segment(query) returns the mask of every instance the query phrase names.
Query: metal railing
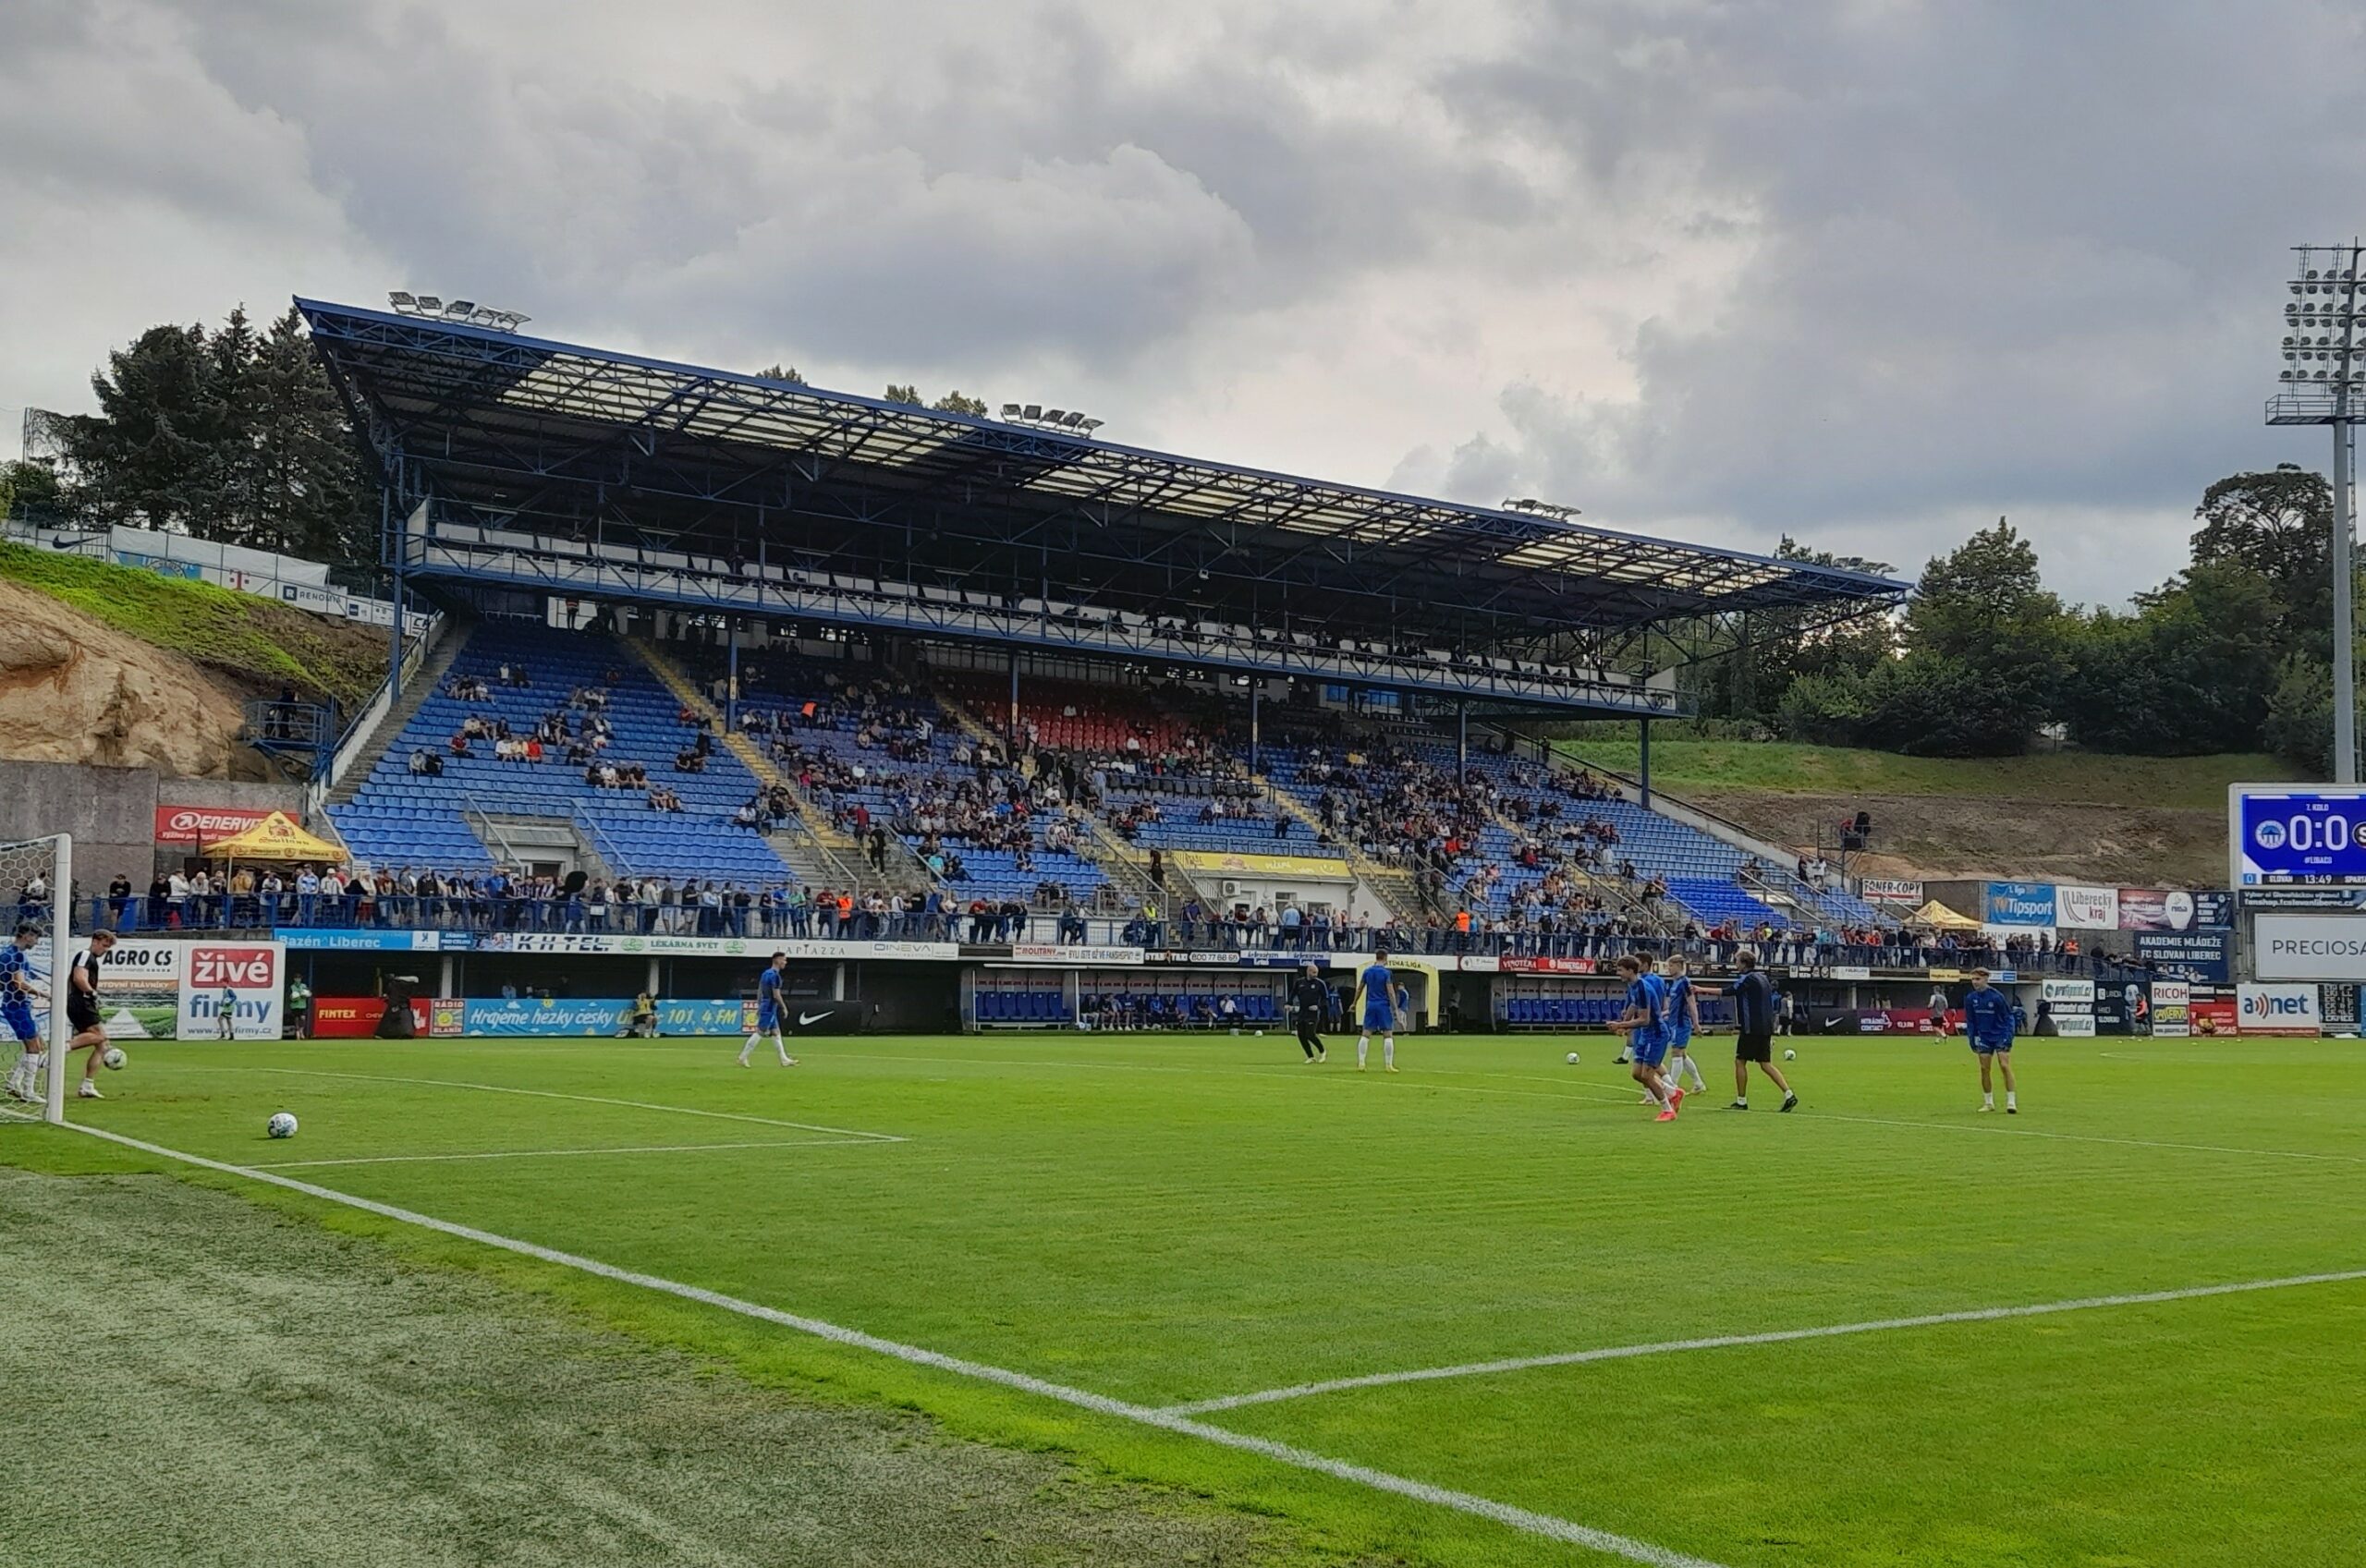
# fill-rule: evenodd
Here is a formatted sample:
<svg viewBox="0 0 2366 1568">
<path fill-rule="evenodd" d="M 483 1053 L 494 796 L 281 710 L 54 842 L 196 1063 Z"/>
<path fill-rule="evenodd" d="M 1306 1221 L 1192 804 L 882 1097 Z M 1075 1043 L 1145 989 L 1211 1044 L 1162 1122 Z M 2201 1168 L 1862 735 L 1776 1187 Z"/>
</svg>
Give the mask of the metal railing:
<svg viewBox="0 0 2366 1568">
<path fill-rule="evenodd" d="M 1267 921 L 1079 915 L 1030 906 L 1024 930 L 1015 929 L 1009 915 L 898 911 L 840 921 L 815 907 L 760 900 L 746 909 L 573 897 L 282 893 L 82 898 L 73 908 L 77 930 L 270 932 L 287 930 L 505 931 L 994 942 L 1027 941 L 1284 955 L 1384 951 L 1409 957 L 1566 961 L 1565 973 L 1607 972 L 1617 957 L 1685 955 L 1714 969 L 1746 950 L 1769 966 L 1796 971 L 1843 967 L 1910 975 L 1982 966 L 2032 976 L 2142 979 L 2155 971 L 2115 954 L 2017 952 L 1905 941 L 1871 944 L 1820 941 L 1812 932 L 1787 931 L 1763 940 L 1722 941 L 1608 930 L 1458 932 L 1446 927 L 1340 928 L 1311 924 L 1287 930 Z M 0 918 L 47 919 L 47 907 L 0 904 Z"/>
</svg>

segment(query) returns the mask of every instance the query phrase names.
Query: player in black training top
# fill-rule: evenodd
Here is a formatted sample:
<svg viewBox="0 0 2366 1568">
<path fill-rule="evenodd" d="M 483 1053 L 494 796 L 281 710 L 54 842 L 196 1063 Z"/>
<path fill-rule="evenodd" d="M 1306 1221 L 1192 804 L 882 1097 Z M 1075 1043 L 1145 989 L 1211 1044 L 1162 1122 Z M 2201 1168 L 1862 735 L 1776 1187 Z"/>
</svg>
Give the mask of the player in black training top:
<svg viewBox="0 0 2366 1568">
<path fill-rule="evenodd" d="M 1330 1006 L 1330 992 L 1316 966 L 1311 962 L 1304 965 L 1291 990 L 1291 1003 L 1295 1015 L 1299 1040 L 1309 1063 L 1319 1063 L 1328 1059 L 1322 1035 Z"/>
</svg>

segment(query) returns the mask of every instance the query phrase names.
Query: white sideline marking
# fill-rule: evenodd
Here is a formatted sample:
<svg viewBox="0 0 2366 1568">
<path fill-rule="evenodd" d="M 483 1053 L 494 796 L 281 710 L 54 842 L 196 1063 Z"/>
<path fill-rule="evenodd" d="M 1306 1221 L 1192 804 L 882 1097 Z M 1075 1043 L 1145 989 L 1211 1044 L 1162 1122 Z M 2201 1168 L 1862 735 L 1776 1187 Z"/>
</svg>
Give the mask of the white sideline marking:
<svg viewBox="0 0 2366 1568">
<path fill-rule="evenodd" d="M 2161 1149 L 2317 1161 L 2366 1163 L 2366 1156 L 2230 1146 L 2221 1146 L 2054 1132 L 2000 1122 L 1955 1123 L 1882 1118 L 1841 1113 L 1815 1112 L 1815 1120 L 1958 1132 Z"/>
<path fill-rule="evenodd" d="M 1312 1382 L 1165 1406 L 1165 1413 L 1189 1416 L 1291 1400 L 1336 1392 L 1714 1349 L 1752 1346 L 1963 1323 L 2004 1320 L 2102 1308 L 2146 1305 L 2366 1280 L 2366 1269 L 2033 1304 L 1960 1310 L 1845 1324 L 1628 1345 L 1374 1374 Z"/>
<path fill-rule="evenodd" d="M 577 1156 L 619 1155 L 820 1147 L 868 1146 L 880 1140 L 867 1137 L 714 1143 L 699 1145 L 632 1146 L 358 1157 L 255 1163 L 256 1170 L 284 1170 L 306 1168 L 397 1163 L 458 1161 Z"/>
<path fill-rule="evenodd" d="M 721 1294 L 340 1192 L 261 1169 L 215 1161 L 92 1126 L 67 1123 L 70 1130 L 165 1159 L 265 1184 L 556 1266 L 725 1310 L 835 1343 L 1043 1397 L 1081 1409 L 1267 1458 L 1275 1462 L 1491 1521 L 1521 1532 L 1582 1547 L 1656 1568 L 1721 1568 L 1716 1563 L 1604 1530 L 1226 1429 L 1168 1411 L 1084 1391 L 1026 1374 L 915 1346 Z"/>
<path fill-rule="evenodd" d="M 909 1140 L 901 1136 L 787 1121 L 750 1114 L 514 1087 L 450 1080 L 277 1067 L 208 1064 L 204 1071 L 258 1073 L 452 1088 L 561 1100 L 732 1121 L 805 1131 L 840 1135 L 854 1140 L 896 1143 Z"/>
</svg>

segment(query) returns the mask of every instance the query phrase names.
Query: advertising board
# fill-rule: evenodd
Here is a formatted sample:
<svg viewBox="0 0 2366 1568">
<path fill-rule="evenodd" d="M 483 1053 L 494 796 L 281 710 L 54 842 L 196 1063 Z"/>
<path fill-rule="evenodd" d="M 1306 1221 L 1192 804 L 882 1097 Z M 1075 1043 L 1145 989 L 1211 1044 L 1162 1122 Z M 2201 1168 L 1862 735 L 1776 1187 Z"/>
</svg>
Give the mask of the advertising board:
<svg viewBox="0 0 2366 1568">
<path fill-rule="evenodd" d="M 283 1034 L 282 988 L 285 966 L 285 947 L 277 942 L 198 942 L 186 943 L 179 989 L 178 1037 L 185 1039 L 232 1038 L 240 1040 L 279 1039 Z"/>
<path fill-rule="evenodd" d="M 2152 1034 L 2156 1038 L 2187 1038 L 2190 1033 L 2190 987 L 2188 982 L 2157 978 L 2151 986 L 2152 1017 Z"/>
<path fill-rule="evenodd" d="M 2022 927 L 2049 927 L 2056 924 L 2055 888 L 2050 883 L 2007 881 L 1992 881 L 1984 884 L 1983 924 Z"/>
<path fill-rule="evenodd" d="M 2193 893 L 2181 890 L 2137 889 L 2118 889 L 2118 929 L 2135 931 L 2179 931 L 2191 929 L 2196 923 L 2197 905 Z"/>
<path fill-rule="evenodd" d="M 2297 985 L 2244 983 L 2237 987 L 2237 1022 L 2238 1032 L 2246 1036 L 2316 1037 L 2323 1023 L 2317 989 L 2313 984 Z"/>
<path fill-rule="evenodd" d="M 2366 981 L 2366 916 L 2347 914 L 2262 913 L 2256 917 L 2253 965 L 2257 978 L 2262 981 L 2291 980 Z"/>
<path fill-rule="evenodd" d="M 2140 931 L 2131 933 L 2134 957 L 2152 966 L 2161 975 L 2203 985 L 2221 986 L 2233 983 L 2234 932 L 2222 930 L 2194 931 Z"/>
<path fill-rule="evenodd" d="M 2119 926 L 2119 891 L 2114 888 L 2063 885 L 2056 888 L 2056 926 L 2089 930 L 2116 930 Z"/>
</svg>

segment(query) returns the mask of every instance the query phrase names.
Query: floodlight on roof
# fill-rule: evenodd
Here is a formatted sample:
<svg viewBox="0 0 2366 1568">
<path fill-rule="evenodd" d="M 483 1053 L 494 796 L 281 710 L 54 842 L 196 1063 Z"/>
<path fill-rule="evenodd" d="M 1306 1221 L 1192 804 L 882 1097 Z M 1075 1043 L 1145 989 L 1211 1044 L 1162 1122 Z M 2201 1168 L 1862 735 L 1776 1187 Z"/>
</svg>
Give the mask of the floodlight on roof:
<svg viewBox="0 0 2366 1568">
<path fill-rule="evenodd" d="M 459 322 L 503 332 L 512 332 L 531 318 L 521 312 L 493 309 L 464 298 L 455 298 L 447 303 L 441 297 L 396 290 L 388 292 L 389 305 L 399 314 L 433 318 L 442 322 Z"/>
<path fill-rule="evenodd" d="M 1104 422 L 1088 416 L 1080 411 L 1031 404 L 1005 404 L 1002 407 L 1002 419 L 1007 422 L 1069 435 L 1088 434 Z"/>
<path fill-rule="evenodd" d="M 1580 509 L 1573 506 L 1545 502 L 1534 497 L 1522 498 L 1506 498 L 1502 504 L 1501 510 L 1551 517 L 1564 521 L 1580 515 Z"/>
</svg>

